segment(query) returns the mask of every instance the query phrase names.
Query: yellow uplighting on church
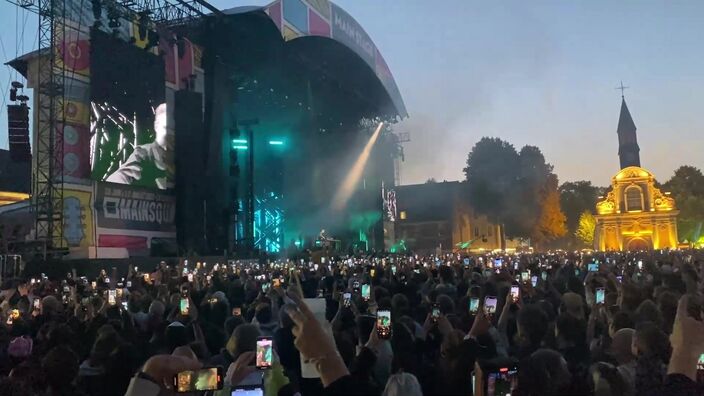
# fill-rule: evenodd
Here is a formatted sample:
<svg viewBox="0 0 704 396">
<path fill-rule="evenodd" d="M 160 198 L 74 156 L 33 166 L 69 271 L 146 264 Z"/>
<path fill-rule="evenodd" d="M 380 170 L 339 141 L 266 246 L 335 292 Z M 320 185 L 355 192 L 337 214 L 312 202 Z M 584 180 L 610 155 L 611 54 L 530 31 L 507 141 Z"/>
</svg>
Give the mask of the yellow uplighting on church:
<svg viewBox="0 0 704 396">
<path fill-rule="evenodd" d="M 667 193 L 662 193 L 655 185 L 655 178 L 653 174 L 640 166 L 639 149 L 636 137 L 636 128 L 623 99 L 618 129 L 619 141 L 619 155 L 622 169 L 612 178 L 611 188 L 604 199 L 596 204 L 596 226 L 594 238 L 595 249 L 603 251 L 616 250 L 644 250 L 669 248 L 676 249 L 678 244 L 677 227 L 677 216 L 679 212 L 676 208 L 675 201 Z"/>
</svg>

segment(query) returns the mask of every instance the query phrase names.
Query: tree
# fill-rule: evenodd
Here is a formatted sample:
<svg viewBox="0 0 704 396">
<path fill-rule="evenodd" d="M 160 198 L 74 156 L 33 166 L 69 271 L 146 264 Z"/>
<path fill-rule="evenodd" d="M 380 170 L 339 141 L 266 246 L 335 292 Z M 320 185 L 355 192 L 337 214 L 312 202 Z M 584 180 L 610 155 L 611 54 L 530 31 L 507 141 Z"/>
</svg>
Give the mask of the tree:
<svg viewBox="0 0 704 396">
<path fill-rule="evenodd" d="M 568 231 L 566 244 L 581 244 L 575 233 L 579 226 L 580 216 L 586 211 L 591 212 L 595 207 L 599 196 L 604 195 L 605 188 L 595 186 L 589 181 L 577 181 L 573 182 L 565 182 L 559 187 L 561 207 L 566 216 L 566 224 Z"/>
<path fill-rule="evenodd" d="M 484 137 L 474 146 L 468 155 L 467 164 L 464 170 L 468 184 L 469 200 L 475 212 L 486 215 L 493 223 L 502 224 L 508 220 L 508 213 L 507 208 L 512 197 L 510 193 L 517 183 L 519 158 L 514 146 L 509 143 L 497 138 Z"/>
<path fill-rule="evenodd" d="M 528 237 L 532 235 L 540 216 L 545 196 L 546 184 L 552 174 L 553 166 L 547 163 L 540 149 L 534 146 L 524 146 L 519 153 L 519 159 L 518 180 L 512 194 L 512 199 L 510 207 L 511 215 L 511 221 L 506 225 L 513 235 Z"/>
<path fill-rule="evenodd" d="M 687 240 L 691 242 L 696 242 L 701 236 L 702 225 L 704 222 L 704 175 L 699 168 L 691 166 L 682 166 L 675 171 L 672 178 L 662 185 L 663 190 L 671 192 L 672 196 L 675 200 L 676 207 L 680 212 L 678 216 L 678 232 L 680 240 Z"/>
<path fill-rule="evenodd" d="M 434 177 L 430 177 L 432 178 L 427 179 L 425 183 L 428 184 L 437 183 L 437 181 Z"/>
<path fill-rule="evenodd" d="M 566 218 L 560 207 L 560 195 L 558 191 L 558 181 L 556 175 L 550 173 L 540 192 L 540 206 L 539 215 L 531 233 L 532 242 L 537 246 L 552 241 L 565 235 L 567 231 L 565 223 Z"/>
<path fill-rule="evenodd" d="M 586 210 L 581 213 L 578 223 L 578 226 L 574 234 L 577 238 L 579 240 L 589 247 L 593 246 L 594 240 L 594 236 L 596 225 L 596 220 L 590 211 Z"/>
<path fill-rule="evenodd" d="M 467 167 L 463 169 L 467 177 L 469 202 L 476 213 L 485 215 L 493 222 L 502 226 L 502 232 L 511 237 L 531 237 L 537 245 L 551 241 L 565 234 L 565 217 L 560 208 L 560 195 L 557 188 L 557 176 L 552 173 L 554 167 L 547 163 L 539 148 L 532 146 L 524 146 L 518 153 L 510 143 L 500 139 L 483 137 L 472 149 L 468 156 Z"/>
</svg>

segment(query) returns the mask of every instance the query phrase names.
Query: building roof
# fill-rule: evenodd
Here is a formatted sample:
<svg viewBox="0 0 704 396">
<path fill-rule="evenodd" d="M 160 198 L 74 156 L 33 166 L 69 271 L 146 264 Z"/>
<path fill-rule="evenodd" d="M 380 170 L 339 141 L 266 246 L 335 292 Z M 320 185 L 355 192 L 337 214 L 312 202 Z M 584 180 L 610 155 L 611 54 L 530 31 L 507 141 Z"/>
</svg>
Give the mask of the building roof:
<svg viewBox="0 0 704 396">
<path fill-rule="evenodd" d="M 403 211 L 407 211 L 407 221 L 412 223 L 419 222 L 446 221 L 451 218 L 455 207 L 455 202 L 464 184 L 457 181 L 450 182 L 430 182 L 422 184 L 400 186 L 396 186 L 397 208 L 399 212 Z"/>
</svg>

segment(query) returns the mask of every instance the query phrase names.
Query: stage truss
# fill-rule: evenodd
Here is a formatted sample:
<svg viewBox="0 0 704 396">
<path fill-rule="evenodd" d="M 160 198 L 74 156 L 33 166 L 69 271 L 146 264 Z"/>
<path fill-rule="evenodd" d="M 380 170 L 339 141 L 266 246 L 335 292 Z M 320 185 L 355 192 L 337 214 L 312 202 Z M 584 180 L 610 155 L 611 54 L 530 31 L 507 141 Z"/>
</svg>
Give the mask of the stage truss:
<svg viewBox="0 0 704 396">
<path fill-rule="evenodd" d="M 283 249 L 284 238 L 283 229 L 285 217 L 284 211 L 281 207 L 283 200 L 282 196 L 271 192 L 261 197 L 257 196 L 255 199 L 254 224 L 254 232 L 255 248 L 268 253 L 280 253 Z"/>
<path fill-rule="evenodd" d="M 7 0 L 8 2 L 37 14 L 39 18 L 38 31 L 39 58 L 38 63 L 38 109 L 36 129 L 36 152 L 34 160 L 32 187 L 32 211 L 35 223 L 35 240 L 43 245 L 45 254 L 64 250 L 63 225 L 63 159 L 64 155 L 63 142 L 63 127 L 65 120 L 64 106 L 65 94 L 66 69 L 63 62 L 58 62 L 59 39 L 66 24 L 66 0 Z M 203 0 L 96 0 L 107 6 L 117 6 L 124 16 L 143 15 L 159 27 L 167 27 L 194 21 L 205 16 L 204 7 L 218 17 L 223 15 L 218 9 Z"/>
</svg>

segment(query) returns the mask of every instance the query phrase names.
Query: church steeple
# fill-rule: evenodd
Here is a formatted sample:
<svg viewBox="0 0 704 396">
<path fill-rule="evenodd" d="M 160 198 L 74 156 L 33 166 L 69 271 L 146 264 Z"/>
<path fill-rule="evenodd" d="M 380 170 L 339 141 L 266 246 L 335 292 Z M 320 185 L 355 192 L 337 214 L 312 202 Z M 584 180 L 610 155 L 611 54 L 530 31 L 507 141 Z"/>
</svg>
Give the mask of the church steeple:
<svg viewBox="0 0 704 396">
<path fill-rule="evenodd" d="M 631 166 L 635 166 L 640 167 L 639 148 L 637 141 L 636 127 L 626 104 L 625 99 L 622 94 L 622 102 L 617 131 L 619 142 L 619 156 L 621 169 Z"/>
</svg>

